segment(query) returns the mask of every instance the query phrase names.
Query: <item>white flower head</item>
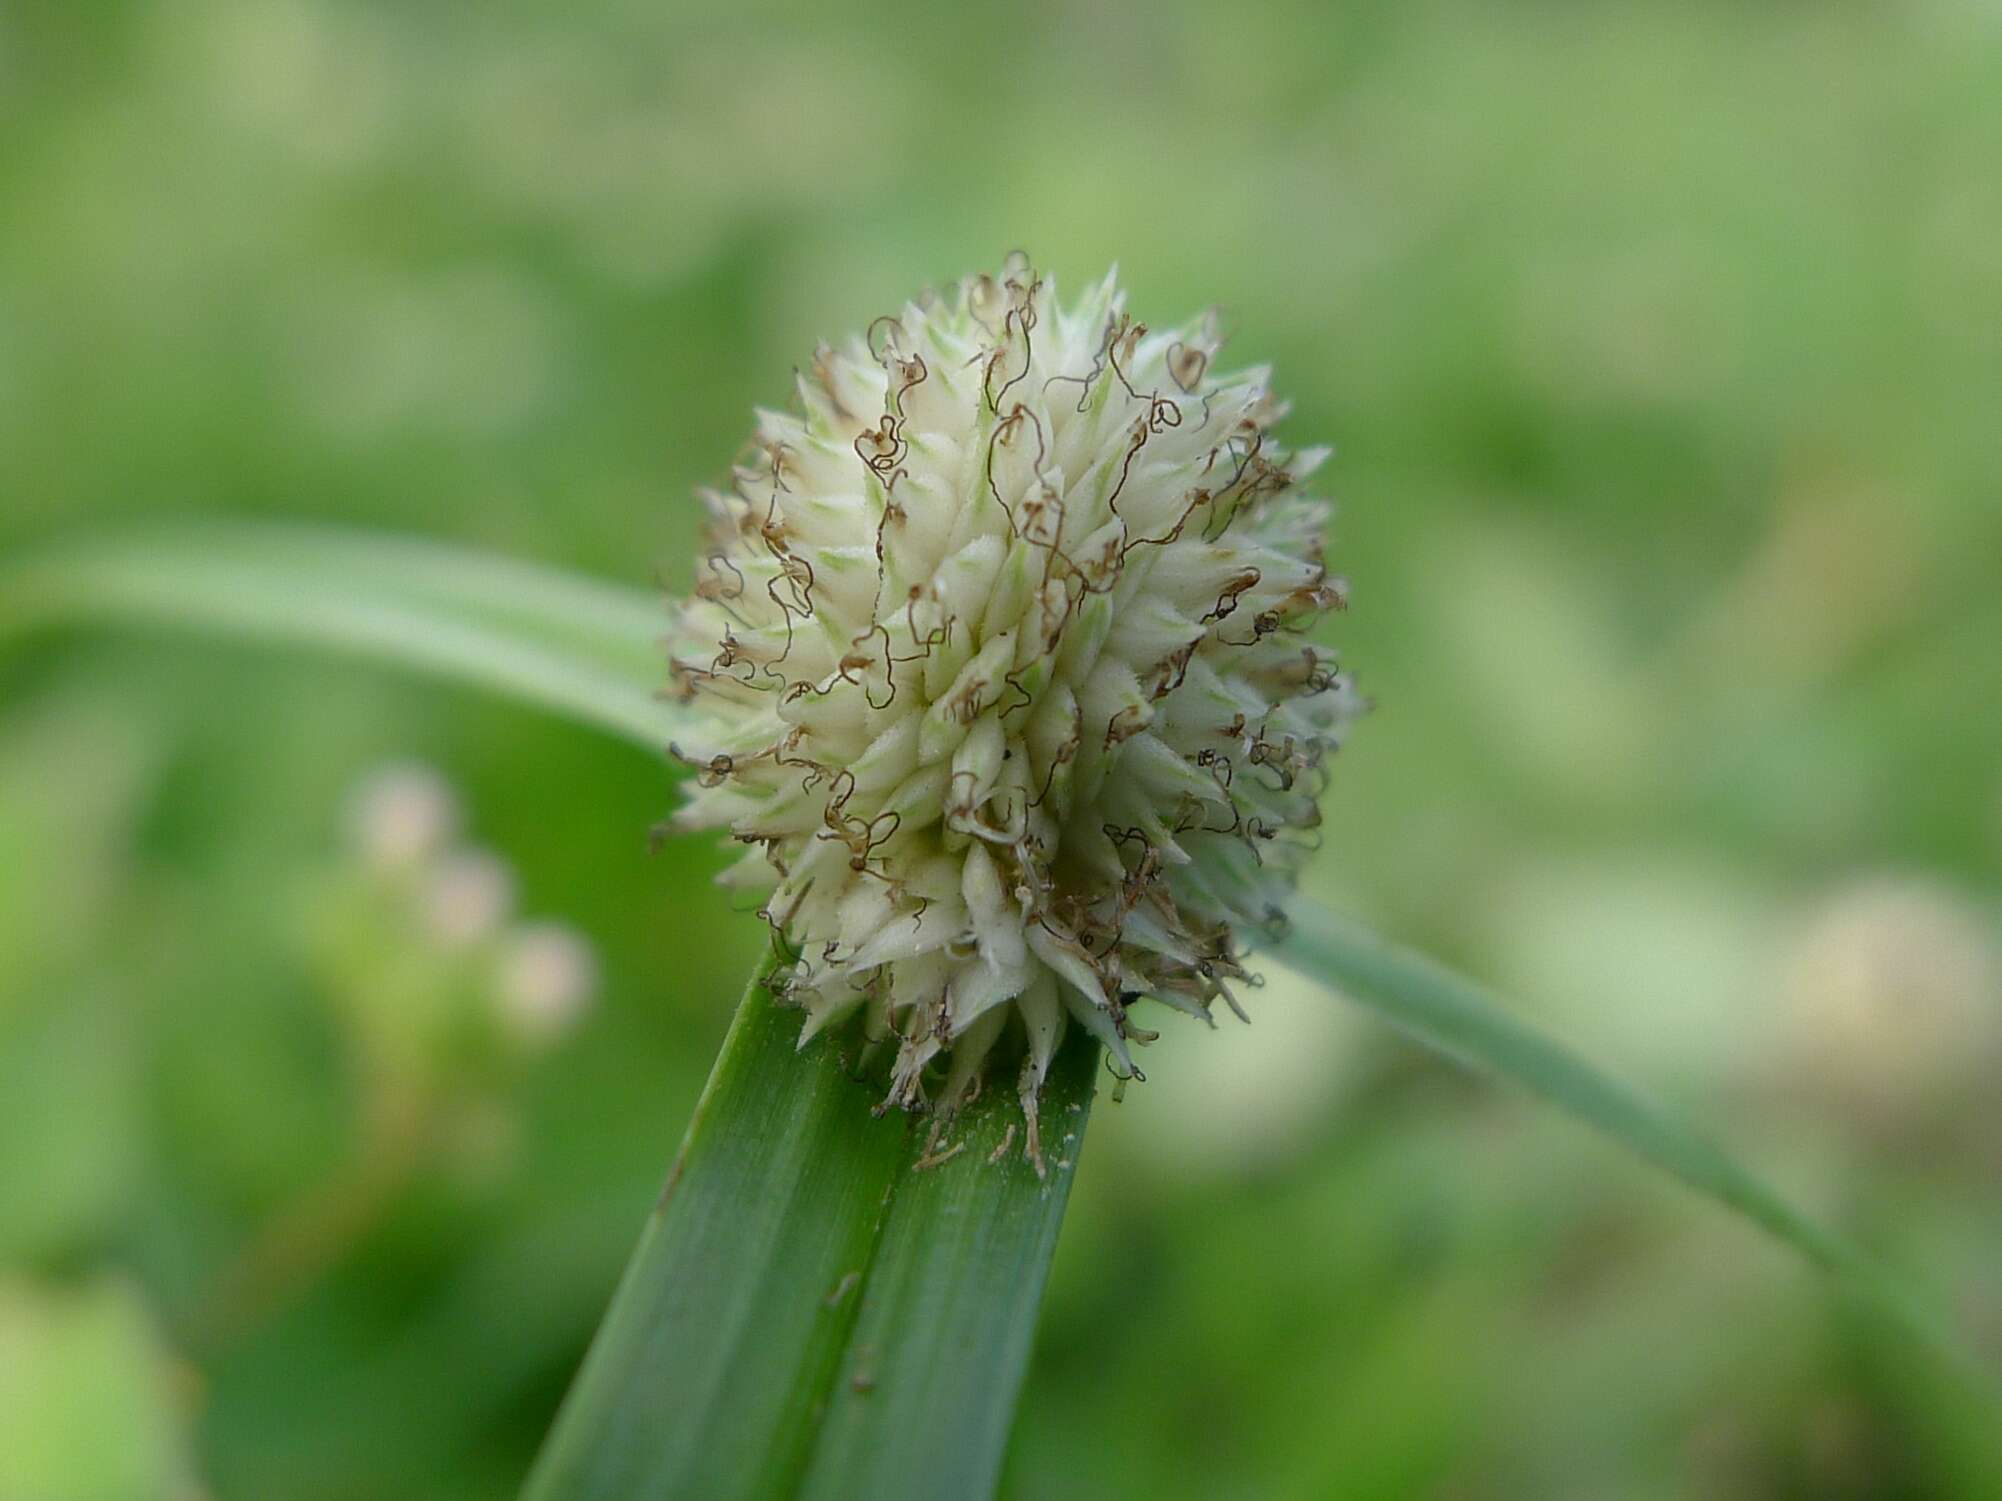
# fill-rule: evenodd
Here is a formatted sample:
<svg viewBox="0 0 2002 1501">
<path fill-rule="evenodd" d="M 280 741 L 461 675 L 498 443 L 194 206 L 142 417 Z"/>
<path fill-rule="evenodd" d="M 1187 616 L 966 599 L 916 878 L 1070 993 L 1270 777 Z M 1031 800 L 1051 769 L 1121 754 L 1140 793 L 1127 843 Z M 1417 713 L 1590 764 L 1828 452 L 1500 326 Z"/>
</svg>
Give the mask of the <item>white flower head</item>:
<svg viewBox="0 0 2002 1501">
<path fill-rule="evenodd" d="M 592 1002 L 599 981 L 596 953 L 583 936 L 567 926 L 549 921 L 524 924 L 509 935 L 501 961 L 497 999 L 503 1021 L 519 1040 L 533 1046 L 547 1045 L 572 1027 Z"/>
<path fill-rule="evenodd" d="M 351 794 L 348 813 L 350 843 L 373 870 L 388 871 L 414 866 L 436 856 L 456 835 L 460 822 L 459 803 L 448 781 L 432 767 L 411 763 L 398 763 L 381 767 L 367 777 Z"/>
<path fill-rule="evenodd" d="M 424 892 L 424 912 L 428 933 L 445 948 L 462 948 L 497 935 L 515 905 L 515 877 L 506 862 L 489 851 L 469 848 L 456 851 L 440 860 L 427 879 Z"/>
<path fill-rule="evenodd" d="M 872 1040 L 896 1039 L 890 1101 L 920 1107 L 933 1074 L 949 1107 L 965 1096 L 997 1041 L 1022 1038 L 1022 1100 L 1032 1122 L 1043 1073 L 1071 1021 L 1100 1039 L 1121 1076 L 1135 1074 L 1131 1046 L 1152 1038 L 1130 1015 L 1142 997 L 1206 1018 L 1219 997 L 1234 1010 L 1243 935 L 1276 924 L 1317 817 L 1322 765 L 1359 701 L 1307 630 L 1344 595 L 1322 560 L 1327 507 L 1301 490 L 1328 451 L 1286 449 L 1271 434 L 1283 412 L 1261 368 L 1219 372 L 1214 318 L 1158 333 L 1131 318 L 1113 275 L 1067 309 L 1021 255 L 816 352 L 792 413 L 765 412 L 728 491 L 703 495 L 712 519 L 696 585 L 671 638 L 675 682 L 704 725 L 676 754 L 698 770 L 680 825 L 723 828 L 749 849 L 722 879 L 756 894 L 792 961 L 775 984 L 808 1014 L 801 1041 L 858 1012 Z"/>
</svg>

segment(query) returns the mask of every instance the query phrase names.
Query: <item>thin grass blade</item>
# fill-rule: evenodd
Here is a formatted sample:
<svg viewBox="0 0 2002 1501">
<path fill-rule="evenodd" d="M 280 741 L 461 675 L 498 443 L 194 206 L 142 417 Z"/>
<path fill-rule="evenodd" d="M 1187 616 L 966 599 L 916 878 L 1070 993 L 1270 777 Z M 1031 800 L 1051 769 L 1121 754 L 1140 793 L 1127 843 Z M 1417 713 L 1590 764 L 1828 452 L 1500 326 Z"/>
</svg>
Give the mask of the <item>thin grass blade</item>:
<svg viewBox="0 0 2002 1501">
<path fill-rule="evenodd" d="M 891 1192 L 907 1169 L 909 1131 L 903 1119 L 873 1115 L 877 1095 L 847 1074 L 830 1044 L 796 1051 L 800 1015 L 777 1008 L 757 980 L 746 993 L 657 1206 L 526 1488 L 526 1501 L 634 1501 L 655 1497 L 745 1498 L 790 1495 L 805 1465 L 815 1425 L 854 1323 Z"/>
<path fill-rule="evenodd" d="M 1477 986 L 1430 960 L 1388 943 L 1360 926 L 1312 903 L 1298 903 L 1277 958 L 1297 972 L 1330 986 L 1424 1044 L 1470 1067 L 1526 1089 L 1699 1192 L 1739 1213 L 1833 1277 L 1846 1293 L 1938 1359 L 1984 1399 L 2002 1406 L 2002 1388 L 1950 1332 L 1863 1247 L 1801 1213 L 1735 1158 L 1660 1107 L 1513 1014 Z"/>
<path fill-rule="evenodd" d="M 1023 1159 L 1012 1094 L 993 1093 L 934 1135 L 921 1121 L 872 1111 L 882 1092 L 851 1077 L 831 1039 L 796 1050 L 800 1014 L 777 1007 L 757 981 L 745 995 L 669 1181 L 528 1484 L 526 1501 L 619 1501 L 688 1496 L 728 1501 L 815 1495 L 989 1495 L 995 1483 L 1090 1100 L 1098 1050 L 1080 1035 L 1057 1056 L 1045 1092 L 1041 1119 L 1054 1149 L 1044 1178 Z"/>
<path fill-rule="evenodd" d="M 818 1501 L 860 1496 L 988 1496 L 997 1483 L 1013 1411 L 1025 1374 L 1038 1312 L 1092 1101 L 1099 1048 L 1079 1033 L 1054 1058 L 1038 1112 L 1047 1168 L 1044 1177 L 1024 1158 L 1019 1107 L 1011 1089 L 992 1089 L 947 1128 L 895 1186 L 854 1328 L 800 1494 Z"/>
<path fill-rule="evenodd" d="M 0 637 L 52 626 L 109 623 L 195 629 L 265 640 L 325 647 L 497 690 L 659 751 L 673 735 L 676 713 L 657 692 L 666 675 L 656 638 L 666 619 L 661 605 L 636 592 L 431 542 L 276 523 L 214 522 L 91 535 L 0 560 Z"/>
</svg>

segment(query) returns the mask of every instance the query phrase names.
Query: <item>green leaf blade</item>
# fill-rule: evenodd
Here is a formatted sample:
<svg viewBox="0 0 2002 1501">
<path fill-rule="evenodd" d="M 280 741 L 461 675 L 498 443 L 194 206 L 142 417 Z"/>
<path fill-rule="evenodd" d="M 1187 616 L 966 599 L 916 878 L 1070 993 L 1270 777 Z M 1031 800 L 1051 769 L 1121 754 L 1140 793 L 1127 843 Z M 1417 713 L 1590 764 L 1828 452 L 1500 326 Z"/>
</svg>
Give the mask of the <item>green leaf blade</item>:
<svg viewBox="0 0 2002 1501">
<path fill-rule="evenodd" d="M 0 562 L 0 637 L 48 627 L 114 622 L 195 630 L 330 649 L 489 688 L 658 751 L 670 738 L 680 715 L 660 697 L 666 664 L 657 643 L 665 611 L 636 592 L 433 542 L 278 523 L 211 522 L 103 533 L 17 554 Z"/>
<path fill-rule="evenodd" d="M 797 1053 L 798 1015 L 777 1008 L 755 980 L 739 1010 L 669 1181 L 527 1487 L 529 1501 L 687 1496 L 726 1498 L 786 1495 L 804 1463 L 816 1416 L 858 1308 L 858 1284 L 872 1257 L 885 1199 L 906 1163 L 908 1133 L 903 1119 L 876 1118 L 870 1091 L 844 1073 L 834 1049 L 824 1044 Z"/>
<path fill-rule="evenodd" d="M 914 1164 L 894 1194 L 859 1315 L 801 1494 L 819 1501 L 858 1496 L 987 1496 L 997 1484 L 1012 1414 L 1027 1367 L 1038 1312 L 1092 1100 L 1099 1050 L 1080 1035 L 1059 1051 L 1045 1084 L 1039 1113 L 1048 1174 L 1040 1179 L 1023 1154 L 1014 1092 L 995 1088 L 958 1118 L 933 1150 L 956 1155 L 931 1167 Z"/>
<path fill-rule="evenodd" d="M 1040 1111 L 1051 1153 L 1045 1178 L 1023 1160 L 1013 1091 L 996 1090 L 941 1129 L 936 1144 L 923 1119 L 874 1113 L 881 1091 L 849 1075 L 833 1038 L 796 1049 L 800 1016 L 773 1003 L 760 979 L 747 991 L 665 1191 L 530 1479 L 525 1501 L 582 1501 L 691 1496 L 730 1501 L 815 1495 L 990 1494 L 996 1480 L 1089 1107 L 1098 1049 L 1079 1035 L 1057 1054 Z"/>
<path fill-rule="evenodd" d="M 1510 1012 L 1475 984 L 1312 903 L 1298 903 L 1277 957 L 1304 975 L 1322 981 L 1435 1051 L 1534 1094 L 1703 1195 L 1736 1211 L 1833 1278 L 1848 1295 L 1930 1356 L 1980 1399 L 2002 1408 L 2002 1387 L 1959 1341 L 1862 1247 L 1804 1215 L 1741 1163 L 1695 1130 Z"/>
</svg>

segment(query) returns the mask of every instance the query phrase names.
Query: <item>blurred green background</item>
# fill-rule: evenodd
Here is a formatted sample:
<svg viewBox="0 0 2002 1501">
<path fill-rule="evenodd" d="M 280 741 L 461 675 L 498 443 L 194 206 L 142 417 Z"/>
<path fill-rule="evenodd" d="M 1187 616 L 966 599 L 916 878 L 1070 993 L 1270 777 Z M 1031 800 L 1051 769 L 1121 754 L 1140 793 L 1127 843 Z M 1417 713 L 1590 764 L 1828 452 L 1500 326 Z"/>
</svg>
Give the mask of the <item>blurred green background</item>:
<svg viewBox="0 0 2002 1501">
<path fill-rule="evenodd" d="M 1991 0 L 1898 3 L 965 5 L 8 0 L 0 4 L 0 548 L 139 516 L 240 511 L 395 527 L 636 582 L 686 583 L 695 484 L 717 475 L 812 344 L 1022 244 L 1071 288 L 1118 260 L 1143 319 L 1224 304 L 1241 358 L 1275 361 L 1296 441 L 1335 441 L 1336 556 L 1356 599 L 1332 635 L 1378 705 L 1337 766 L 1316 893 L 1495 982 L 1598 1059 L 1706 1121 L 1811 1207 L 1879 1245 L 2002 1368 L 2002 9 Z M 0 1499 L 506 1497 L 534 1452 L 658 1186 L 762 935 L 708 884 L 722 857 L 698 840 L 645 851 L 673 792 L 665 763 L 521 708 L 333 660 L 174 638 L 48 635 L 0 656 Z M 1010 1497 L 1994 1497 L 1993 1433 L 1751 1232 L 1537 1109 L 1435 1061 L 1275 971 L 1248 1029 L 1171 1027 L 1130 1096 L 1094 1122 L 1006 1477 Z"/>
</svg>

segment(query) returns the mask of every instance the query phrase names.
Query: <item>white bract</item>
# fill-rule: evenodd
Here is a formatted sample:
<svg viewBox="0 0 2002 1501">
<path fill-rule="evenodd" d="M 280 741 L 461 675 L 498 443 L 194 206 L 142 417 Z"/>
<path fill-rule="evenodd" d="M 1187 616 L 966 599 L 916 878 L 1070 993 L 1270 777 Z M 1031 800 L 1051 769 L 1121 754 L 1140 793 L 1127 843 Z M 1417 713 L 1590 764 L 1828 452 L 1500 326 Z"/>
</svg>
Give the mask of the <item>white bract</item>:
<svg viewBox="0 0 2002 1501">
<path fill-rule="evenodd" d="M 1327 507 L 1300 490 L 1327 450 L 1287 451 L 1270 434 L 1283 412 L 1261 367 L 1218 373 L 1214 320 L 1156 333 L 1127 315 L 1114 277 L 1066 309 L 1021 256 L 816 353 L 792 414 L 765 411 L 728 491 L 704 495 L 712 519 L 696 587 L 671 637 L 675 680 L 705 728 L 676 752 L 698 771 L 680 826 L 724 828 L 748 849 L 723 879 L 757 894 L 790 959 L 776 985 L 807 1012 L 804 1041 L 858 1012 L 871 1040 L 896 1040 L 890 1101 L 908 1108 L 963 1100 L 997 1042 L 1020 1038 L 1021 1095 L 1033 1127 L 1037 1091 L 1068 1022 L 1099 1038 L 1122 1076 L 1135 1073 L 1130 1046 L 1152 1038 L 1130 1015 L 1140 997 L 1205 1017 L 1219 997 L 1236 1010 L 1242 935 L 1276 924 L 1317 817 L 1321 765 L 1358 701 L 1306 630 L 1344 595 L 1322 560 Z"/>
</svg>

